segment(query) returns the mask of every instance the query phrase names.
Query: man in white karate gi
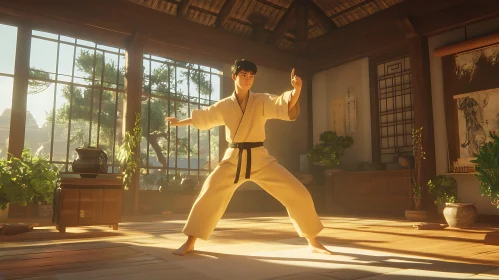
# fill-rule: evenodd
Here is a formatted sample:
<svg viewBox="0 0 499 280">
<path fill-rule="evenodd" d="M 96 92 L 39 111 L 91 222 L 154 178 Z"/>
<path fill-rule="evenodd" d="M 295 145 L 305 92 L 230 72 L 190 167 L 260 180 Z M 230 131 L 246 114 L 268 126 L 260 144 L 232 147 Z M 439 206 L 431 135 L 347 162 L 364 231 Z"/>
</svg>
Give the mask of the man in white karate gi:
<svg viewBox="0 0 499 280">
<path fill-rule="evenodd" d="M 229 147 L 221 161 L 205 181 L 199 195 L 192 208 L 183 231 L 188 237 L 186 242 L 173 253 L 179 255 L 184 255 L 194 250 L 195 241 L 199 238 L 207 240 L 221 218 L 235 190 L 243 183 L 249 180 L 253 181 L 283 204 L 286 208 L 292 222 L 300 237 L 306 238 L 312 251 L 319 253 L 330 254 L 332 253 L 316 240 L 316 237 L 324 227 L 318 217 L 311 197 L 306 187 L 287 170 L 277 163 L 276 159 L 270 155 L 263 145 L 265 138 L 265 124 L 268 119 L 279 119 L 293 122 L 298 117 L 300 110 L 298 102 L 303 81 L 292 70 L 290 79 L 293 90 L 285 92 L 279 96 L 266 93 L 254 93 L 249 90 L 253 84 L 257 68 L 255 64 L 246 60 L 237 60 L 232 67 L 232 77 L 234 81 L 235 89 L 232 95 L 219 101 L 206 109 L 193 110 L 190 118 L 181 120 L 171 117 L 166 118 L 172 126 L 181 126 L 192 125 L 198 129 L 205 130 L 222 125 L 226 126 L 226 139 L 229 143 Z"/>
</svg>

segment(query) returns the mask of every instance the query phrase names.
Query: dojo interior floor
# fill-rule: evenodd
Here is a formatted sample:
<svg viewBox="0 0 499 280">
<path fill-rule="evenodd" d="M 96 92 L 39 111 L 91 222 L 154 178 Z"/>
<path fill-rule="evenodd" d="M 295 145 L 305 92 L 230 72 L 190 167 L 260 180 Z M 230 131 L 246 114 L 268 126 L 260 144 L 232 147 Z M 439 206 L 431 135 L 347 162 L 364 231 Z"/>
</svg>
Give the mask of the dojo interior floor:
<svg viewBox="0 0 499 280">
<path fill-rule="evenodd" d="M 181 257 L 170 253 L 181 244 L 186 237 L 180 232 L 188 214 L 156 216 L 124 217 L 118 231 L 103 226 L 68 228 L 66 233 L 58 233 L 48 220 L 43 222 L 31 232 L 12 236 L 0 236 L 0 279 L 56 279 L 60 280 L 95 279 L 143 279 L 301 279 L 311 280 L 330 279 L 499 279 L 499 246 L 483 245 L 483 238 L 487 232 L 499 231 L 499 228 L 479 224 L 472 229 L 417 230 L 411 226 L 415 223 L 409 221 L 352 217 L 321 216 L 325 228 L 318 239 L 336 254 L 330 256 L 308 253 L 305 240 L 298 237 L 288 217 L 281 213 L 235 214 L 231 213 L 224 216 L 209 241 L 198 240 L 195 253 Z"/>
</svg>

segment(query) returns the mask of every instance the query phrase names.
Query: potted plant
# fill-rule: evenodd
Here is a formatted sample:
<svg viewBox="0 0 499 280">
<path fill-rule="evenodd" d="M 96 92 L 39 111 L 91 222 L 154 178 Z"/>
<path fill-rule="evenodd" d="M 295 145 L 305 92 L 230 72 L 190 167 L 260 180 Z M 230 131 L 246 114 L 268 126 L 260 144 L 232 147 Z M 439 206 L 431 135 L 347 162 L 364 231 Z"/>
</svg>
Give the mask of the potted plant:
<svg viewBox="0 0 499 280">
<path fill-rule="evenodd" d="M 473 203 L 460 203 L 458 196 L 458 189 L 457 181 L 452 177 L 445 175 L 440 175 L 428 182 L 428 190 L 430 194 L 434 195 L 436 198 L 434 202 L 437 206 L 444 207 L 442 212 L 446 221 L 449 226 L 457 228 L 466 228 L 470 227 L 475 223 L 477 216 L 477 210 Z"/>
<path fill-rule="evenodd" d="M 353 145 L 354 141 L 351 136 L 338 136 L 336 132 L 332 131 L 324 131 L 320 136 L 321 143 L 315 145 L 315 146 L 307 155 L 311 161 L 314 165 L 322 167 L 326 169 L 325 172 L 328 173 L 337 169 L 340 163 L 340 159 L 343 155 L 345 150 Z"/>
<path fill-rule="evenodd" d="M 477 174 L 474 175 L 480 182 L 480 189 L 482 196 L 486 196 L 490 198 L 492 204 L 496 206 L 499 210 L 499 136 L 490 132 L 489 133 L 491 140 L 479 149 L 478 154 L 474 155 L 477 159 L 470 161 L 478 166 L 475 167 Z M 499 232 L 491 232 L 486 234 L 484 240 L 484 244 L 493 245 L 499 245 Z"/>
<path fill-rule="evenodd" d="M 136 175 L 138 168 L 138 164 L 140 155 L 139 150 L 142 135 L 141 118 L 140 113 L 136 113 L 136 118 L 133 130 L 125 132 L 125 137 L 122 144 L 119 148 L 118 153 L 118 160 L 124 165 L 123 178 L 123 186 L 125 190 L 129 190 L 129 186 L 132 182 L 133 175 Z"/>
<path fill-rule="evenodd" d="M 414 210 L 406 210 L 405 215 L 406 219 L 413 221 L 424 221 L 428 220 L 428 215 L 427 211 L 421 210 L 421 206 L 422 196 L 423 191 L 421 181 L 421 170 L 422 162 L 425 158 L 425 154 L 422 143 L 422 133 L 423 127 L 417 129 L 412 128 L 412 139 L 414 162 L 414 166 L 412 174 L 412 197 L 414 204 Z"/>
<path fill-rule="evenodd" d="M 474 155 L 476 159 L 470 162 L 477 164 L 475 177 L 480 181 L 480 190 L 483 196 L 487 196 L 491 199 L 491 203 L 499 208 L 499 135 L 489 132 L 490 137 L 492 140 L 486 143 L 484 146 L 480 147 L 478 154 Z"/>
<path fill-rule="evenodd" d="M 30 202 L 34 202 L 43 205 L 48 205 L 52 204 L 53 193 L 58 180 L 58 170 L 54 165 L 39 157 L 32 157 L 29 148 L 22 152 L 21 158 L 12 157 L 7 160 L 0 160 L 0 208 L 5 210 L 10 203 L 16 203 L 21 206 L 25 206 Z"/>
<path fill-rule="evenodd" d="M 51 217 L 53 212 L 53 208 L 54 190 L 56 189 L 59 179 L 59 170 L 57 167 L 41 157 L 32 157 L 28 151 L 25 155 L 23 152 L 23 160 L 30 166 L 31 172 L 31 179 L 29 183 L 33 190 L 33 200 L 38 204 L 39 214 L 40 217 Z"/>
</svg>

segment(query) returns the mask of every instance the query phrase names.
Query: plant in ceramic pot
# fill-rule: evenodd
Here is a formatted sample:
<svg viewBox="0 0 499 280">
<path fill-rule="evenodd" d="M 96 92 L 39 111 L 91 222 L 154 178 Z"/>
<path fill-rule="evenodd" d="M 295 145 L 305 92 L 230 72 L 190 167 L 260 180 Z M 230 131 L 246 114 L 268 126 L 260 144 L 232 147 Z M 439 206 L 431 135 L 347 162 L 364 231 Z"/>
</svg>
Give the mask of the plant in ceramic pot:
<svg viewBox="0 0 499 280">
<path fill-rule="evenodd" d="M 134 175 L 136 175 L 138 168 L 138 164 L 140 156 L 139 149 L 142 135 L 141 118 L 140 114 L 136 113 L 136 118 L 133 130 L 125 132 L 125 137 L 122 144 L 119 148 L 118 153 L 118 160 L 124 165 L 123 178 L 123 186 L 125 190 L 129 189 L 130 184 L 132 184 L 132 179 Z"/>
<path fill-rule="evenodd" d="M 484 146 L 480 147 L 478 154 L 475 155 L 476 159 L 470 162 L 477 164 L 475 177 L 480 181 L 480 189 L 482 196 L 486 196 L 490 198 L 492 204 L 496 206 L 499 210 L 499 135 L 489 132 L 489 134 L 491 141 L 487 142 Z"/>
<path fill-rule="evenodd" d="M 336 169 L 340 163 L 340 159 L 343 155 L 346 149 L 352 146 L 354 142 L 353 138 L 350 136 L 338 136 L 336 132 L 332 131 L 324 131 L 320 136 L 321 143 L 315 145 L 314 147 L 307 155 L 314 165 L 320 166 L 329 169 Z"/>
<path fill-rule="evenodd" d="M 405 215 L 408 220 L 419 221 L 424 221 L 428 220 L 428 215 L 427 211 L 421 210 L 421 206 L 422 196 L 423 190 L 421 182 L 421 170 L 422 162 L 425 158 L 425 153 L 423 147 L 423 142 L 422 133 L 423 127 L 416 129 L 412 129 L 412 139 L 414 162 L 414 166 L 412 174 L 412 197 L 414 204 L 414 210 L 406 210 Z"/>
<path fill-rule="evenodd" d="M 470 227 L 475 223 L 477 216 L 477 210 L 473 203 L 460 203 L 458 196 L 458 186 L 457 182 L 453 177 L 446 175 L 439 175 L 428 182 L 428 192 L 436 197 L 434 203 L 438 206 L 440 205 L 445 206 L 442 211 L 445 219 L 449 226 L 459 228 L 465 228 Z"/>
</svg>

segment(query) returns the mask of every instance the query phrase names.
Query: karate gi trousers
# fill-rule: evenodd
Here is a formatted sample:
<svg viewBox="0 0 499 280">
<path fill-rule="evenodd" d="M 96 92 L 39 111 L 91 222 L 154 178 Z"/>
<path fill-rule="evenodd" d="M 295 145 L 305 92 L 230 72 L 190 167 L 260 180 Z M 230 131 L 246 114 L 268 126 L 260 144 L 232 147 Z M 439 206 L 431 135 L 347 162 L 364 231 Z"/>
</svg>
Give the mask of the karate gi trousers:
<svg viewBox="0 0 499 280">
<path fill-rule="evenodd" d="M 254 182 L 275 198 L 286 207 L 289 216 L 294 226 L 300 237 L 313 238 L 324 228 L 315 210 L 314 204 L 310 194 L 304 185 L 294 176 L 290 172 L 275 161 L 270 163 L 259 170 L 251 171 L 250 179 L 245 179 L 244 172 L 245 168 L 243 159 L 242 175 L 237 183 L 233 183 L 236 172 L 236 165 L 229 163 L 218 165 L 205 181 L 199 195 L 192 208 L 185 226 L 182 233 L 205 240 L 209 239 L 217 224 L 223 215 L 234 192 L 241 184 L 249 180 Z"/>
</svg>

